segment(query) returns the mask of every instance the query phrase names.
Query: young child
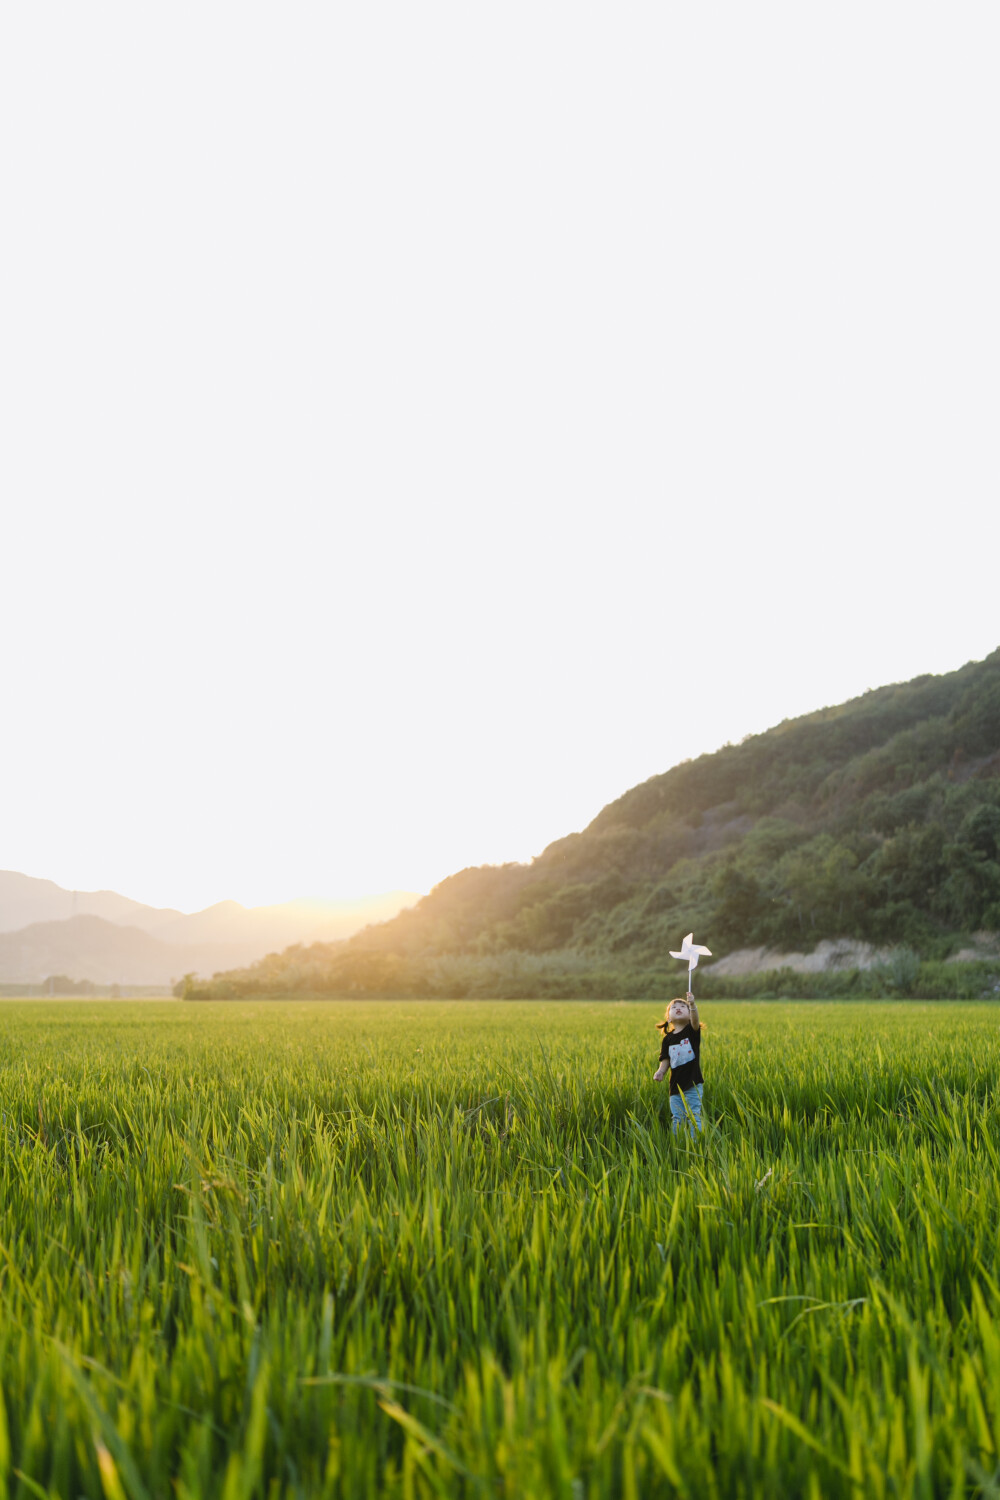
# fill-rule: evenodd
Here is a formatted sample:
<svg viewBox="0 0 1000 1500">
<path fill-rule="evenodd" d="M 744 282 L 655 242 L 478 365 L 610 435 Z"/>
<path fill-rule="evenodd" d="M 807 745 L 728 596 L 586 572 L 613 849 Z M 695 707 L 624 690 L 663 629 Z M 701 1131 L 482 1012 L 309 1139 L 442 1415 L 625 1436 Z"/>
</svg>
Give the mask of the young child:
<svg viewBox="0 0 1000 1500">
<path fill-rule="evenodd" d="M 663 1034 L 659 1066 L 654 1075 L 654 1081 L 660 1082 L 670 1069 L 670 1104 L 673 1131 L 676 1135 L 687 1119 L 693 1137 L 702 1129 L 701 1111 L 703 1088 L 703 1077 L 700 1066 L 701 1024 L 693 995 L 690 991 L 685 999 L 673 999 L 668 1006 L 664 1021 L 656 1024 Z"/>
</svg>

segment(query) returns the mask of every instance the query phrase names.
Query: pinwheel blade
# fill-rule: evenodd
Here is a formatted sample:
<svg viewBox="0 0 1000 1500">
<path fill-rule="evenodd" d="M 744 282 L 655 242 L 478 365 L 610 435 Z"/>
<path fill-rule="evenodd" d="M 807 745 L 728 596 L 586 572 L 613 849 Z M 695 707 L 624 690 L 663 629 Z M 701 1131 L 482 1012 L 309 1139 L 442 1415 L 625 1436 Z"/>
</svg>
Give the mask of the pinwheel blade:
<svg viewBox="0 0 1000 1500">
<path fill-rule="evenodd" d="M 683 938 L 681 951 L 670 950 L 670 956 L 680 960 L 688 962 L 689 972 L 689 978 L 698 965 L 700 956 L 712 956 L 710 949 L 703 945 L 698 945 L 693 942 L 693 933 L 689 933 Z"/>
</svg>

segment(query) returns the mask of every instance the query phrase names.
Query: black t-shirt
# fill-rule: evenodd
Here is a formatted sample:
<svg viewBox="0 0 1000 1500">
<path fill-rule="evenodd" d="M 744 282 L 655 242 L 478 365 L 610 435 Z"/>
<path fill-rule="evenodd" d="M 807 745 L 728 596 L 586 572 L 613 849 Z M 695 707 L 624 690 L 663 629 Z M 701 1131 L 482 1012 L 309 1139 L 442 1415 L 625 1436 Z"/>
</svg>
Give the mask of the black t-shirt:
<svg viewBox="0 0 1000 1500">
<path fill-rule="evenodd" d="M 700 1053 L 701 1031 L 687 1024 L 682 1029 L 664 1032 L 659 1060 L 670 1063 L 670 1095 L 688 1090 L 696 1084 L 703 1083 L 703 1077 L 700 1067 Z"/>
</svg>

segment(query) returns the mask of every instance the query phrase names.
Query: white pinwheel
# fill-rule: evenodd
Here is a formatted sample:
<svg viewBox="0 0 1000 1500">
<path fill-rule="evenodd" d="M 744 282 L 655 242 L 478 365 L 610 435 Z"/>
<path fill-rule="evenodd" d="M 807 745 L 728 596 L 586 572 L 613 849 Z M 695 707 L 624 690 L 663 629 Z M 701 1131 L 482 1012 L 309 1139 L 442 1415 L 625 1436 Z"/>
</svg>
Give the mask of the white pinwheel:
<svg viewBox="0 0 1000 1500">
<path fill-rule="evenodd" d="M 689 989 L 690 987 L 690 977 L 698 964 L 700 956 L 712 956 L 711 951 L 705 945 L 697 945 L 693 943 L 693 934 L 689 933 L 683 938 L 681 951 L 677 952 L 671 950 L 669 955 L 677 959 L 688 961 L 689 975 Z"/>
</svg>

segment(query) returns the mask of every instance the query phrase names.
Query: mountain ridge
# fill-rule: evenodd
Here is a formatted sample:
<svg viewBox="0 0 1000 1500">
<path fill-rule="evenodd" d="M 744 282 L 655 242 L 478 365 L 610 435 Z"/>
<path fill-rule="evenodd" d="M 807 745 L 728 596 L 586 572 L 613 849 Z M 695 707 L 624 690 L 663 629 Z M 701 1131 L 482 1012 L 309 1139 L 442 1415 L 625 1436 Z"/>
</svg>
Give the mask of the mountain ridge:
<svg viewBox="0 0 1000 1500">
<path fill-rule="evenodd" d="M 173 908 L 155 908 L 109 890 L 87 891 L 71 891 L 50 880 L 26 875 L 16 871 L 2 870 L 0 874 L 0 933 L 15 931 L 37 922 L 67 920 L 74 916 L 94 915 L 121 925 L 122 916 L 131 919 L 127 924 L 152 932 L 160 924 L 185 915 Z"/>
<path fill-rule="evenodd" d="M 343 939 L 369 923 L 393 916 L 418 894 L 398 890 L 340 902 L 307 897 L 270 907 L 248 908 L 235 901 L 222 901 L 195 913 L 150 907 L 112 891 L 70 892 L 54 882 L 4 870 L 0 874 L 0 983 L 38 984 L 55 973 L 99 984 L 116 983 L 166 985 L 185 973 L 205 974 L 250 962 L 291 943 Z"/>
<path fill-rule="evenodd" d="M 949 957 L 976 931 L 1000 929 L 1000 656 L 998 649 L 983 661 L 871 690 L 840 705 L 829 705 L 653 776 L 603 807 L 585 829 L 553 842 L 528 864 L 472 867 L 447 878 L 411 909 L 342 943 L 271 958 L 247 972 L 221 975 L 208 994 L 318 990 L 323 993 L 478 993 L 512 993 L 512 984 L 571 984 L 587 969 L 599 975 L 664 972 L 667 952 L 692 928 L 721 956 L 743 947 L 805 952 L 825 939 L 854 938 L 877 948 L 905 946 L 929 960 Z"/>
<path fill-rule="evenodd" d="M 204 948 L 169 945 L 139 928 L 112 923 L 96 915 L 86 914 L 50 923 L 36 923 L 12 932 L 0 933 L 0 975 L 5 983 L 37 984 L 54 974 L 67 975 L 75 980 L 101 984 L 121 984 L 148 986 L 172 984 L 183 973 L 210 972 L 223 951 L 219 945 Z M 233 955 L 241 950 L 233 944 Z"/>
</svg>

